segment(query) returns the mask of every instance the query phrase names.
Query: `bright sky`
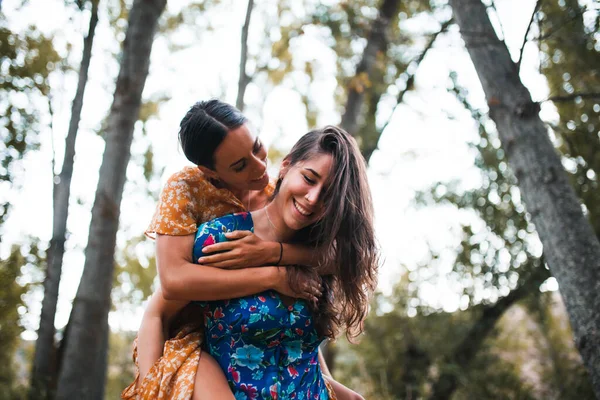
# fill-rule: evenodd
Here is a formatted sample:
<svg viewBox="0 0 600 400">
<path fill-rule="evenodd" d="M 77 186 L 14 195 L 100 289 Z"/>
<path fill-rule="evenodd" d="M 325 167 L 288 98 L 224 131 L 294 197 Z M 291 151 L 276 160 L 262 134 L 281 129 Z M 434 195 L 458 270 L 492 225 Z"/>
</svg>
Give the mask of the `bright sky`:
<svg viewBox="0 0 600 400">
<path fill-rule="evenodd" d="M 416 90 L 407 94 L 405 104 L 399 107 L 381 138 L 378 151 L 372 157 L 369 172 L 375 205 L 378 236 L 385 260 L 380 274 L 380 289 L 387 292 L 403 271 L 402 265 L 410 266 L 423 259 L 431 242 L 437 249 L 459 243 L 457 227 L 465 215 L 442 207 L 420 211 L 409 205 L 414 192 L 428 187 L 434 182 L 461 179 L 467 188 L 478 184 L 478 174 L 473 165 L 473 154 L 466 144 L 478 136 L 470 117 L 446 91 L 449 70 L 457 71 L 462 85 L 468 87 L 477 107 L 486 107 L 474 69 L 461 43 L 457 28 L 440 37 L 421 65 L 417 76 Z M 153 191 L 187 162 L 177 146 L 177 130 L 180 119 L 195 101 L 216 96 L 235 104 L 238 77 L 239 37 L 245 11 L 245 0 L 227 0 L 234 12 L 215 13 L 211 19 L 214 30 L 196 36 L 191 29 L 176 36 L 180 44 L 194 43 L 193 47 L 171 54 L 163 37 L 158 37 L 153 48 L 151 68 L 144 96 L 168 93 L 172 99 L 161 107 L 159 118 L 149 123 L 146 137 L 137 131 L 132 149 L 133 158 L 138 157 L 151 145 L 158 168 L 165 168 L 160 182 L 150 184 Z M 105 52 L 116 45 L 105 16 L 101 14 L 77 144 L 68 229 L 71 233 L 67 243 L 56 323 L 59 328 L 66 324 L 83 266 L 90 216 L 104 144 L 95 133 L 111 104 L 114 83 L 106 78 L 117 75 L 118 65 Z M 5 230 L 0 255 L 6 257 L 11 243 L 18 243 L 25 235 L 50 240 L 52 227 L 51 183 L 52 135 L 47 131 L 42 133 L 42 150 L 26 156 L 24 173 L 20 180 L 21 190 L 11 198 L 14 208 Z M 267 94 L 259 81 L 248 88 L 246 100 L 248 114 L 266 144 L 287 150 L 307 129 L 301 97 L 291 84 L 286 84 Z M 64 10 L 64 2 L 56 0 L 31 0 L 18 12 L 14 11 L 17 0 L 4 0 L 2 9 L 14 30 L 34 23 L 44 32 L 60 30 L 57 47 L 64 48 L 67 38 L 79 37 L 87 28 L 87 19 Z M 308 35 L 293 50 L 299 60 L 318 60 L 317 83 L 310 89 L 318 100 L 319 124 L 339 124 L 340 116 L 335 107 L 333 93 L 335 86 L 335 57 L 322 41 Z M 127 172 L 129 180 L 123 200 L 119 243 L 122 247 L 128 238 L 142 233 L 153 213 L 155 201 L 143 193 L 144 188 L 130 182 L 144 182 L 141 169 L 132 163 Z M 511 54 L 516 60 L 535 1 L 531 0 L 495 0 Z M 55 94 L 54 143 L 57 161 L 60 165 L 77 77 L 73 72 L 52 85 L 66 89 Z M 537 54 L 534 44 L 526 46 L 522 77 L 536 101 L 548 96 L 545 81 L 537 71 Z M 427 301 L 448 311 L 456 310 L 462 303 L 450 284 L 442 278 L 436 285 L 423 286 L 422 292 Z M 143 309 L 139 309 L 111 312 L 110 321 L 112 328 L 137 329 Z M 42 295 L 37 293 L 28 299 L 30 311 L 25 320 L 28 328 L 25 338 L 35 337 Z M 255 12 L 252 23 L 250 51 L 259 51 L 262 16 Z M 406 25 L 409 30 L 434 32 L 438 27 L 433 21 L 424 18 Z M 76 39 L 69 56 L 78 66 L 82 44 Z M 546 120 L 555 118 L 553 107 L 543 104 L 542 115 Z M 174 10 L 187 2 L 170 0 L 169 9 Z M 388 118 L 392 105 L 378 116 L 381 123 Z M 442 268 L 451 269 L 451 264 L 441 262 Z M 264 4 L 265 0 L 257 0 L 258 7 Z"/>
</svg>

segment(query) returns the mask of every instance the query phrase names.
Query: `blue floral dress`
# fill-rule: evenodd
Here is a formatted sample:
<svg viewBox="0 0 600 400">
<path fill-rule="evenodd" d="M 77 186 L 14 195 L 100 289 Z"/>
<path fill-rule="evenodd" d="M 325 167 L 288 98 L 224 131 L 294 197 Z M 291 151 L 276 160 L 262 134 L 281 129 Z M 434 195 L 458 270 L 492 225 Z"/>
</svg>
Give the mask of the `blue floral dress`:
<svg viewBox="0 0 600 400">
<path fill-rule="evenodd" d="M 200 302 L 205 308 L 206 349 L 218 362 L 225 374 L 237 400 L 248 399 L 269 399 L 328 400 L 329 396 L 318 360 L 318 347 L 322 340 L 314 327 L 311 313 L 305 301 L 296 299 L 290 306 L 284 303 L 277 292 L 270 290 L 258 294 L 229 300 Z M 194 261 L 202 255 L 202 247 L 226 240 L 224 233 L 236 230 L 246 230 L 253 231 L 253 223 L 250 213 L 243 212 L 217 218 L 199 226 L 194 246 Z"/>
</svg>

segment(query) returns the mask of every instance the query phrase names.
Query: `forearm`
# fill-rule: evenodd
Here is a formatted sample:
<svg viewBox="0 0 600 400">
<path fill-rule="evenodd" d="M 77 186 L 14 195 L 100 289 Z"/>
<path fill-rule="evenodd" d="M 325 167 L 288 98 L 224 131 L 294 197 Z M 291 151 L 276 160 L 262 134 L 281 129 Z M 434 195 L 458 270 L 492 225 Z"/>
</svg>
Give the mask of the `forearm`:
<svg viewBox="0 0 600 400">
<path fill-rule="evenodd" d="M 281 247 L 279 242 L 268 242 L 268 251 L 269 257 L 267 263 L 271 265 L 275 265 L 279 262 L 280 265 L 304 265 L 317 267 L 320 260 L 320 251 L 317 249 L 301 245 L 282 243 Z"/>
<path fill-rule="evenodd" d="M 166 268 L 171 270 L 160 274 L 161 285 L 165 299 L 174 300 L 203 301 L 228 299 L 250 295 L 274 288 L 278 274 L 277 267 L 270 267 L 250 268 L 234 270 L 227 270 L 193 264 L 189 264 L 176 267 Z"/>
<path fill-rule="evenodd" d="M 264 260 L 265 265 L 297 265 L 318 266 L 319 258 L 318 253 L 314 248 L 310 248 L 306 246 L 276 242 L 264 241 L 264 251 L 267 256 Z"/>
<path fill-rule="evenodd" d="M 283 243 L 283 248 L 281 260 L 279 264 L 282 265 L 300 265 L 311 266 L 319 269 L 319 275 L 328 275 L 334 272 L 331 267 L 327 267 L 325 261 L 326 257 L 326 253 L 323 249 L 293 244 L 289 244 Z M 273 264 L 277 263 L 280 254 L 277 254 L 277 259 L 273 261 Z M 279 244 L 275 243 L 277 246 L 279 249 Z"/>
</svg>

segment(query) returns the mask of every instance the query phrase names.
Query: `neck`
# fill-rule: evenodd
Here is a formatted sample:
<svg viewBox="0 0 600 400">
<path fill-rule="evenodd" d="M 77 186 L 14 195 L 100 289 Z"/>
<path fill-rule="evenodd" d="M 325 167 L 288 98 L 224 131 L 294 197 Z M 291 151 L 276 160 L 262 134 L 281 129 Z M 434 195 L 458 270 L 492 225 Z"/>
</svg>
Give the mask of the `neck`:
<svg viewBox="0 0 600 400">
<path fill-rule="evenodd" d="M 280 242 L 286 242 L 291 240 L 296 232 L 286 225 L 282 217 L 281 212 L 275 201 L 273 201 L 263 208 L 252 213 L 255 233 L 260 237 L 266 240 L 270 240 Z"/>
<path fill-rule="evenodd" d="M 235 197 L 239 199 L 242 203 L 246 204 L 247 199 L 249 194 L 249 191 L 239 190 L 234 189 L 229 187 L 230 186 L 225 185 L 225 188 L 232 192 Z"/>
<path fill-rule="evenodd" d="M 223 188 L 224 188 L 230 191 L 243 205 L 246 209 L 250 211 L 251 210 L 250 205 L 249 198 L 250 200 L 250 191 L 248 190 L 235 189 L 230 187 L 229 185 L 223 184 Z"/>
</svg>

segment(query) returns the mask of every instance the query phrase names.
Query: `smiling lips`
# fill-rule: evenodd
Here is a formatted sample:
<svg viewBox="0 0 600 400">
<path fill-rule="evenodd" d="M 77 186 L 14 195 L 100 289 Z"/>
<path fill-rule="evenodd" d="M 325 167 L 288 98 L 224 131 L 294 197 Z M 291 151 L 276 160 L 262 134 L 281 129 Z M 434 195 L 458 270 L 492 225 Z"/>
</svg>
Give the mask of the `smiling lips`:
<svg viewBox="0 0 600 400">
<path fill-rule="evenodd" d="M 293 198 L 293 202 L 294 206 L 299 213 L 303 216 L 308 218 L 308 217 L 312 216 L 313 212 L 307 209 L 302 206 L 294 199 Z"/>
<path fill-rule="evenodd" d="M 262 173 L 264 174 L 259 177 L 259 178 L 252 180 L 254 182 L 259 182 L 263 180 L 267 174 L 267 172 L 264 172 L 266 173 Z"/>
</svg>

